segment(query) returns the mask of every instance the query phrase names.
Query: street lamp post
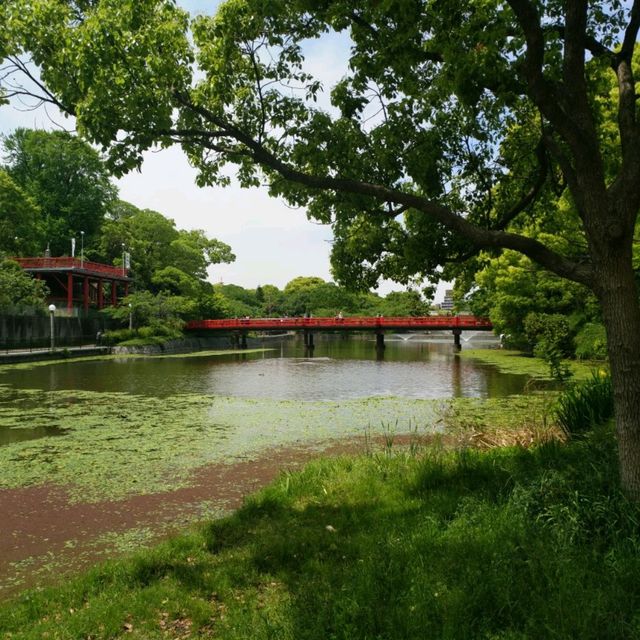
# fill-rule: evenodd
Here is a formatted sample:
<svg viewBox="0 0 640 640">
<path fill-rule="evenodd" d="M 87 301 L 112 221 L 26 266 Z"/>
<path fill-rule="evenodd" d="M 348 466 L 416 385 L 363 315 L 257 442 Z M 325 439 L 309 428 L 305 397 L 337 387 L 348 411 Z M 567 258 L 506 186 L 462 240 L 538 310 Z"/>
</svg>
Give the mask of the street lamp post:
<svg viewBox="0 0 640 640">
<path fill-rule="evenodd" d="M 84 258 L 84 236 L 85 232 L 84 231 L 80 231 L 81 237 L 81 269 L 83 268 Z"/>
<path fill-rule="evenodd" d="M 125 276 L 125 245 L 126 244 L 122 243 L 122 275 Z"/>
<path fill-rule="evenodd" d="M 50 349 L 53 350 L 55 342 L 54 333 L 54 314 L 56 310 L 56 306 L 54 304 L 50 304 L 48 308 L 50 315 Z"/>
</svg>

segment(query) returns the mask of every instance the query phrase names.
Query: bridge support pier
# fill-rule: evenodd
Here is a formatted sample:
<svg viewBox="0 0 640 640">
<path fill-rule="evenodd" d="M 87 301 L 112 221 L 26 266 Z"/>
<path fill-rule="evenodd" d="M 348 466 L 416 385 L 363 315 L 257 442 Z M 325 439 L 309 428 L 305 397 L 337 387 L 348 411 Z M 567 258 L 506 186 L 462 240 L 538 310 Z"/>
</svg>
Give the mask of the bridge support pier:
<svg viewBox="0 0 640 640">
<path fill-rule="evenodd" d="M 312 332 L 305 330 L 304 333 L 304 344 L 306 349 L 312 350 L 315 348 L 314 341 L 314 336 Z"/>
<path fill-rule="evenodd" d="M 247 336 L 246 332 L 242 332 L 240 336 L 240 348 L 243 349 L 247 349 Z"/>
<path fill-rule="evenodd" d="M 454 338 L 454 345 L 456 350 L 460 351 L 461 349 L 461 334 L 462 330 L 455 327 L 452 331 Z"/>
<path fill-rule="evenodd" d="M 385 348 L 384 333 L 382 332 L 376 332 L 376 349 L 380 350 L 384 350 Z"/>
</svg>

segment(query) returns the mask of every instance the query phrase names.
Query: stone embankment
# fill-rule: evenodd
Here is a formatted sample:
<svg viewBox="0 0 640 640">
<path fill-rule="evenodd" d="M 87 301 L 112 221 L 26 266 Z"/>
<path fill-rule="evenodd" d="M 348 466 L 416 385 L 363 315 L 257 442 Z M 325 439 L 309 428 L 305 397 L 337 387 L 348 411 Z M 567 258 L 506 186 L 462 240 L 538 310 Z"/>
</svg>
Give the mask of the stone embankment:
<svg viewBox="0 0 640 640">
<path fill-rule="evenodd" d="M 228 337 L 208 337 L 204 338 L 192 337 L 188 337 L 180 339 L 170 340 L 164 343 L 155 345 L 127 346 L 115 346 L 111 348 L 111 353 L 118 355 L 130 354 L 149 355 L 158 355 L 188 353 L 212 349 L 229 349 L 234 347 L 232 340 Z M 247 344 L 249 348 L 258 348 L 264 344 L 258 339 L 252 338 L 247 338 Z"/>
</svg>

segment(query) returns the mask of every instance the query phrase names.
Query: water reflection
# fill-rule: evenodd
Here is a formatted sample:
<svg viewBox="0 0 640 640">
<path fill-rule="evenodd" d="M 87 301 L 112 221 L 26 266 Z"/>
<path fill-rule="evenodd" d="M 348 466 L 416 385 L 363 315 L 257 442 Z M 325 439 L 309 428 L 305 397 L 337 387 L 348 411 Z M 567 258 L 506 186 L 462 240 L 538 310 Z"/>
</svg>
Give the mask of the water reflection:
<svg viewBox="0 0 640 640">
<path fill-rule="evenodd" d="M 53 436 L 63 435 L 67 431 L 55 426 L 41 426 L 30 428 L 20 428 L 0 427 L 0 446 L 24 441 Z"/>
<path fill-rule="evenodd" d="M 521 392 L 526 380 L 524 376 L 502 374 L 495 369 L 460 358 L 454 350 L 451 336 L 387 336 L 385 350 L 376 349 L 375 336 L 345 338 L 318 334 L 315 338 L 315 350 L 305 349 L 302 337 L 264 341 L 267 352 L 203 357 L 145 358 L 67 363 L 11 371 L 0 376 L 0 382 L 19 388 L 121 392 L 163 397 L 183 393 L 291 400 L 333 400 L 379 396 L 395 396 L 411 398 L 476 397 L 501 396 Z M 468 348 L 478 341 L 474 338 L 468 343 L 463 333 L 463 345 Z"/>
</svg>

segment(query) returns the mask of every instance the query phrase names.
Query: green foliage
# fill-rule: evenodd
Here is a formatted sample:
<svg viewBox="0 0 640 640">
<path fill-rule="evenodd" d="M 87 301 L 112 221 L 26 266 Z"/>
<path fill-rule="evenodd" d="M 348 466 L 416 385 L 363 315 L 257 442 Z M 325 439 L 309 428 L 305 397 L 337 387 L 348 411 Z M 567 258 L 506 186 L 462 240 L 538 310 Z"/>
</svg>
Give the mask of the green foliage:
<svg viewBox="0 0 640 640">
<path fill-rule="evenodd" d="M 417 291 L 405 291 L 391 292 L 384 297 L 371 293 L 355 293 L 346 288 L 318 277 L 297 277 L 288 283 L 282 291 L 272 285 L 262 285 L 253 290 L 234 285 L 213 284 L 215 310 L 221 317 L 300 316 L 309 313 L 316 317 L 333 316 L 340 312 L 347 315 L 357 315 L 372 316 L 379 314 L 390 316 L 409 316 L 428 315 L 430 307 Z"/>
<path fill-rule="evenodd" d="M 574 339 L 575 345 L 575 354 L 578 359 L 601 360 L 606 358 L 607 354 L 606 331 L 603 325 L 598 323 L 588 323 L 583 326 Z"/>
<path fill-rule="evenodd" d="M 439 215 L 427 216 L 420 205 L 433 203 L 468 214 L 467 220 L 483 227 L 500 226 L 502 215 L 528 191 L 537 174 L 539 131 L 536 108 L 527 94 L 523 68 L 525 41 L 516 16 L 496 3 L 448 8 L 421 2 L 364 3 L 355 11 L 347 2 L 311 3 L 307 0 L 286 2 L 234 1 L 221 4 L 215 16 L 200 15 L 190 22 L 185 12 L 168 0 L 125 1 L 116 8 L 107 2 L 44 2 L 32 5 L 20 0 L 10 0 L 5 9 L 7 47 L 15 53 L 29 51 L 39 66 L 48 89 L 76 116 L 81 133 L 108 151 L 111 164 L 121 173 L 141 165 L 143 152 L 156 144 L 167 147 L 178 139 L 197 171 L 199 185 L 230 183 L 225 164 L 235 165 L 241 185 L 253 186 L 266 182 L 272 195 L 282 197 L 295 206 L 306 205 L 310 216 L 335 228 L 332 263 L 337 280 L 366 291 L 383 276 L 408 284 L 417 275 L 438 280 L 440 265 L 467 253 L 472 245 L 455 234 Z M 331 107 L 317 103 L 325 89 L 305 63 L 305 43 L 330 35 L 350 39 L 344 77 L 324 92 Z M 602 79 L 604 65 L 588 67 L 589 81 L 601 113 L 609 103 Z M 614 39 L 619 23 L 596 11 L 592 29 Z M 326 186 L 281 178 L 279 167 L 287 178 L 297 175 L 323 178 L 338 176 L 347 181 Z M 561 37 L 548 31 L 548 64 L 556 70 Z M 552 171 L 539 195 L 545 205 L 557 199 Z M 385 189 L 418 198 L 415 209 L 386 196 Z M 541 5 L 542 21 L 555 20 L 555 4 Z M 615 143 L 606 118 L 597 131 Z M 358 185 L 376 184 L 378 196 Z"/>
<path fill-rule="evenodd" d="M 42 247 L 43 243 L 40 214 L 40 210 L 34 199 L 27 194 L 9 175 L 5 170 L 0 169 L 0 251 L 11 256 L 30 255 L 36 255 Z"/>
<path fill-rule="evenodd" d="M 484 255 L 470 265 L 468 271 L 451 274 L 460 276 L 456 283 L 456 293 L 472 290 L 468 298 L 471 310 L 478 316 L 490 317 L 496 332 L 509 335 L 511 344 L 518 348 L 533 348 L 538 339 L 527 335 L 525 320 L 530 314 L 577 315 L 589 319 L 597 316 L 598 308 L 594 297 L 583 286 L 568 282 L 538 267 L 527 258 L 512 251 L 507 251 L 494 258 Z"/>
<path fill-rule="evenodd" d="M 134 327 L 150 326 L 157 335 L 164 335 L 165 330 L 171 333 L 180 333 L 185 320 L 193 317 L 197 309 L 196 301 L 182 296 L 168 295 L 164 293 L 154 294 L 148 291 L 141 291 L 125 297 L 119 306 L 106 308 L 104 312 L 113 318 L 127 324 L 131 314 Z"/>
<path fill-rule="evenodd" d="M 105 221 L 95 255 L 102 260 L 110 263 L 121 264 L 123 245 L 131 255 L 132 277 L 137 288 L 157 293 L 163 291 L 176 295 L 198 298 L 211 290 L 207 282 L 208 275 L 207 270 L 211 265 L 236 260 L 230 247 L 216 239 L 209 239 L 202 230 L 178 230 L 174 221 L 155 211 L 139 209 L 128 203 L 119 202 L 115 214 Z"/>
<path fill-rule="evenodd" d="M 612 381 L 609 374 L 602 371 L 592 373 L 591 379 L 570 385 L 559 397 L 555 411 L 558 422 L 566 433 L 571 436 L 582 434 L 586 431 L 607 421 L 614 416 Z"/>
<path fill-rule="evenodd" d="M 529 341 L 533 346 L 534 355 L 546 361 L 549 365 L 552 377 L 561 381 L 568 379 L 571 375 L 569 370 L 561 361 L 571 354 L 572 334 L 567 319 L 560 314 L 529 313 L 524 320 L 524 330 Z"/>
<path fill-rule="evenodd" d="M 10 310 L 15 311 L 44 312 L 46 298 L 48 291 L 44 282 L 36 279 L 29 275 L 14 261 L 6 259 L 0 262 L 0 308 L 6 312 Z"/>
<path fill-rule="evenodd" d="M 430 306 L 417 291 L 392 291 L 386 295 L 379 306 L 380 313 L 387 316 L 424 316 L 429 314 Z"/>
<path fill-rule="evenodd" d="M 89 247 L 98 235 L 102 221 L 116 197 L 116 189 L 111 183 L 109 173 L 99 154 L 88 144 L 76 136 L 60 131 L 49 132 L 40 130 L 18 129 L 2 139 L 6 154 L 6 170 L 12 179 L 39 207 L 38 222 L 27 237 L 29 242 L 26 248 L 38 247 L 37 253 L 41 253 L 48 242 L 53 256 L 70 254 L 70 238 L 75 237 L 79 242 L 81 230 L 85 233 L 85 246 Z"/>
<path fill-rule="evenodd" d="M 640 512 L 619 490 L 614 440 L 607 431 L 564 446 L 552 442 L 539 448 L 449 452 L 434 447 L 418 457 L 398 451 L 394 454 L 318 460 L 297 473 L 286 472 L 231 517 L 216 520 L 122 561 L 108 563 L 53 589 L 36 589 L 0 605 L 0 630 L 15 640 L 33 640 L 48 637 L 98 637 L 179 635 L 187 628 L 191 637 L 317 640 L 328 638 L 408 640 L 422 638 L 544 638 L 550 635 L 587 640 L 638 638 L 637 613 L 640 596 L 637 575 L 640 570 L 637 524 Z"/>
</svg>

